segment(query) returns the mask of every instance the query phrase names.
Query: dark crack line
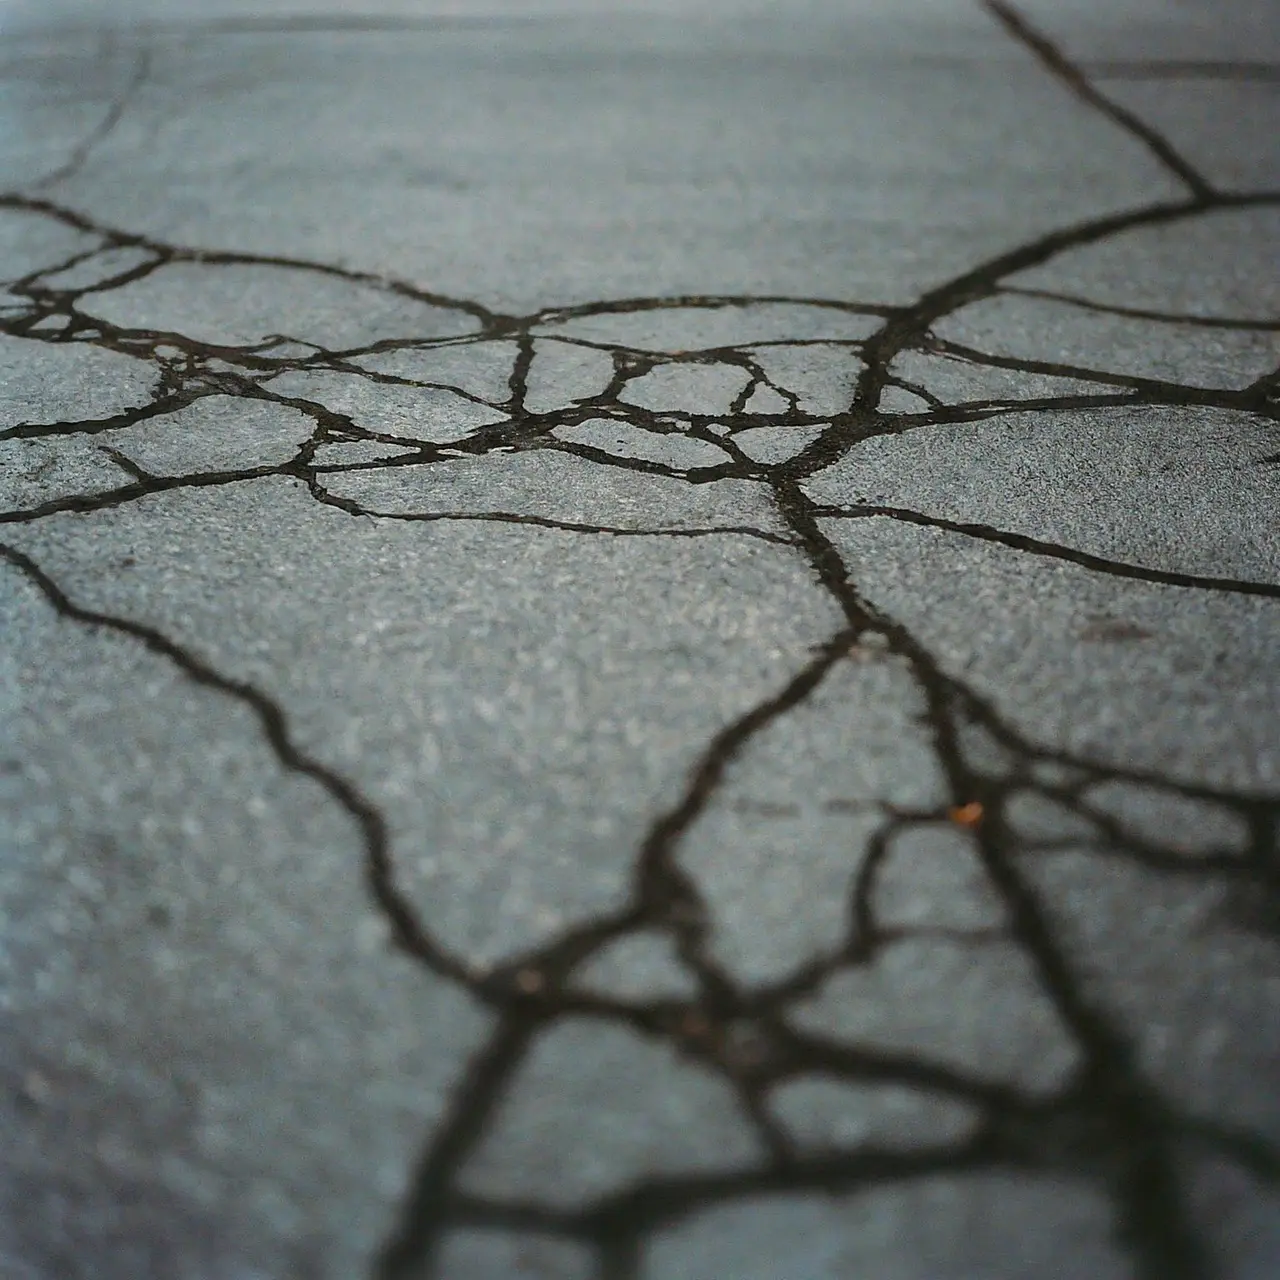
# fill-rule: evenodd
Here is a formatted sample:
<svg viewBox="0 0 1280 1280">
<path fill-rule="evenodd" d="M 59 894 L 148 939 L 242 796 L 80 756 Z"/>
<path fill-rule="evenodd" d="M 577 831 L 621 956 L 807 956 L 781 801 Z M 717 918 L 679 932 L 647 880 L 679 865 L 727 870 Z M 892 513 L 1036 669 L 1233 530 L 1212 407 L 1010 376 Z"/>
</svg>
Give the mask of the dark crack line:
<svg viewBox="0 0 1280 1280">
<path fill-rule="evenodd" d="M 0 524 L 26 524 L 67 513 L 90 514 L 129 504 L 160 493 L 205 488 L 215 488 L 275 477 L 300 478 L 289 470 L 288 464 L 181 476 L 145 476 L 130 484 L 88 495 L 77 494 L 48 500 L 33 507 L 0 512 Z"/>
<path fill-rule="evenodd" d="M 678 843 L 707 805 L 731 764 L 754 737 L 784 714 L 802 704 L 818 687 L 833 667 L 847 655 L 866 622 L 841 629 L 821 645 L 815 658 L 795 675 L 781 691 L 756 706 L 717 734 L 692 771 L 683 795 L 676 805 L 658 819 L 640 846 L 638 868 L 642 885 L 670 874 L 670 859 Z"/>
<path fill-rule="evenodd" d="M 92 435 L 129 428 L 151 419 L 163 417 L 187 407 L 201 397 L 198 393 L 184 392 L 178 394 L 163 396 L 149 404 L 136 407 L 104 418 L 40 424 L 22 423 L 0 431 L 0 441 L 23 439 L 44 439 L 62 437 Z"/>
<path fill-rule="evenodd" d="M 61 617 L 136 639 L 149 651 L 167 659 L 195 683 L 225 695 L 249 709 L 260 724 L 265 739 L 283 767 L 318 784 L 358 826 L 365 850 L 367 878 L 372 898 L 392 928 L 394 945 L 441 977 L 464 981 L 470 974 L 467 967 L 446 954 L 426 933 L 407 899 L 395 885 L 387 827 L 377 807 L 350 782 L 297 746 L 292 738 L 287 715 L 276 702 L 249 683 L 226 677 L 199 657 L 152 627 L 78 606 L 31 558 L 12 546 L 0 542 L 0 556 L 32 583 Z"/>
<path fill-rule="evenodd" d="M 1249 331 L 1280 331 L 1280 318 L 1261 318 L 1219 317 L 1177 313 L 1105 303 L 1076 295 L 1041 289 L 1013 286 L 1002 286 L 1000 293 L 1057 302 L 1102 314 L 1107 314 L 1165 324 L 1204 328 L 1214 328 Z"/>
<path fill-rule="evenodd" d="M 402 1204 L 398 1224 L 376 1261 L 372 1274 L 379 1280 L 415 1280 L 429 1269 L 447 1218 L 449 1194 L 456 1169 L 482 1136 L 485 1125 L 525 1058 L 539 1024 L 526 1013 L 518 1011 L 506 1016 L 466 1073 L 449 1118 L 435 1133 L 412 1179 L 409 1192 Z"/>
<path fill-rule="evenodd" d="M 579 1210 L 558 1210 L 539 1205 L 487 1201 L 456 1192 L 447 1206 L 451 1217 L 461 1225 L 494 1226 L 574 1239 L 616 1249 L 657 1228 L 670 1227 L 718 1204 L 773 1193 L 792 1194 L 809 1191 L 832 1196 L 849 1195 L 866 1188 L 956 1173 L 1003 1168 L 1027 1169 L 1027 1162 L 1012 1151 L 1004 1151 L 996 1139 L 984 1135 L 967 1143 L 912 1151 L 897 1151 L 868 1147 L 857 1151 L 806 1156 L 784 1164 L 736 1172 L 659 1177 L 625 1189 Z M 618 1273 L 606 1269 L 598 1273 L 602 1280 L 617 1280 Z"/>
<path fill-rule="evenodd" d="M 978 366 L 1000 368 L 1127 388 L 1147 404 L 1164 404 L 1172 406 L 1202 405 L 1206 407 L 1251 408 L 1259 401 L 1252 388 L 1206 387 L 1046 360 L 1003 356 L 950 339 L 932 338 L 927 346 L 930 351 Z"/>
<path fill-rule="evenodd" d="M 515 513 L 493 512 L 390 512 L 359 506 L 359 514 L 377 519 L 423 523 L 446 522 L 489 522 L 529 526 L 559 531 L 619 537 L 669 538 L 683 539 L 723 536 L 740 536 L 783 546 L 795 546 L 795 540 L 787 535 L 770 533 L 751 526 L 730 525 L 707 527 L 660 529 L 631 528 L 583 523 Z"/>
<path fill-rule="evenodd" d="M 873 1074 L 909 1087 L 953 1089 L 959 1082 L 915 1056 L 877 1063 L 874 1054 L 799 1037 L 779 1019 L 779 1003 L 814 990 L 841 965 L 867 962 L 880 948 L 908 938 L 934 935 L 876 927 L 868 906 L 874 877 L 861 876 L 853 894 L 855 941 L 846 949 L 808 965 L 770 993 L 747 996 L 707 953 L 708 928 L 698 889 L 673 860 L 683 834 L 716 797 L 730 762 L 773 720 L 800 705 L 866 626 L 887 626 L 895 638 L 895 651 L 915 663 L 918 678 L 934 692 L 938 749 L 960 761 L 944 712 L 949 698 L 959 700 L 1015 749 L 1027 749 L 974 694 L 927 663 L 922 649 L 904 630 L 857 601 L 833 547 L 823 542 L 813 521 L 833 516 L 897 516 L 937 524 L 931 518 L 894 508 L 826 509 L 808 501 L 793 487 L 801 468 L 762 469 L 795 536 L 774 535 L 779 543 L 803 546 L 819 579 L 843 606 L 851 622 L 781 694 L 750 712 L 711 742 L 680 805 L 658 820 L 642 850 L 637 903 L 620 917 L 581 929 L 509 970 L 467 983 L 477 996 L 504 1009 L 503 1025 L 528 1037 L 555 1018 L 572 1014 L 622 1022 L 639 1033 L 682 1044 L 684 1051 L 738 1083 L 743 1109 L 783 1172 L 802 1161 L 765 1107 L 764 1089 L 793 1075 L 819 1071 L 854 1080 Z M 385 439 L 317 403 L 272 395 L 251 381 L 220 382 L 218 392 L 268 400 L 300 410 L 316 422 L 316 434 L 294 461 L 256 473 L 210 473 L 194 477 L 151 477 L 113 448 L 109 455 L 140 478 L 136 486 L 71 501 L 103 507 L 167 487 L 180 488 L 281 476 L 304 480 L 314 497 L 356 515 L 393 519 L 489 518 L 597 533 L 635 533 L 641 536 L 701 536 L 722 530 L 621 531 L 510 513 L 385 513 L 327 493 L 316 481 L 317 474 L 423 464 L 461 453 L 477 458 L 509 449 L 507 428 L 455 449 L 396 439 L 412 452 L 379 462 L 317 468 L 313 461 L 315 442 L 327 439 Z M 428 1260 L 443 1231 L 460 1219 L 450 1211 L 452 1174 L 482 1135 L 524 1052 L 524 1039 L 496 1074 L 470 1073 L 422 1165 L 386 1265 L 413 1269 Z M 657 923 L 674 930 L 683 962 L 697 975 L 703 993 L 692 1006 L 641 1009 L 564 988 L 573 968 L 607 941 Z M 1188 1242 L 1169 1229 L 1181 1220 L 1176 1186 L 1158 1133 L 1168 1117 L 1151 1109 L 1150 1116 L 1124 1131 L 1133 1154 L 1120 1163 L 1116 1184 L 1136 1254 L 1151 1274 Z M 631 406 L 595 403 L 580 412 L 533 419 L 520 414 L 531 350 L 527 342 L 509 384 L 515 431 L 531 431 L 530 444 L 554 425 L 608 412 L 660 435 L 679 431 L 702 440 L 713 417 L 654 413 Z M 862 436 L 1031 407 L 1048 412 L 1099 404 L 1145 403 L 1136 390 L 1124 396 L 1080 396 L 992 405 L 939 406 L 927 415 L 880 415 L 864 421 Z M 635 1209 L 661 1180 L 647 1179 L 617 1218 L 593 1218 L 589 1234 L 606 1270 L 631 1265 L 646 1217 Z M 742 1015 L 757 1017 L 768 1031 L 766 1062 L 744 1072 L 715 1028 Z M 612 391 L 617 397 L 634 377 L 664 361 L 659 354 L 626 355 Z M 1101 823 L 1115 850 L 1156 866 L 1160 853 Z M 1019 1108 L 1014 1097 L 985 1092 L 987 1109 L 1005 1123 Z M 1191 389 L 1159 384 L 1146 399 L 1185 402 Z M 633 471 L 649 470 L 643 462 L 599 453 L 592 461 Z M 952 531 L 1006 541 L 1017 536 L 979 526 L 956 526 Z M 793 408 L 783 415 L 738 415 L 749 422 L 803 421 Z M 539 975 L 540 995 L 535 1001 L 519 994 L 531 971 Z M 957 798 L 980 785 L 976 776 L 954 779 Z M 1090 1108 L 1110 1115 L 1115 1106 L 1094 1089 Z M 1212 393 L 1230 409 L 1246 409 L 1236 393 Z M 1014 546 L 1072 558 L 1072 548 Z M 1173 585 L 1222 584 L 1179 574 Z M 1117 776 L 1117 771 L 1082 764 L 1097 776 Z M 671 470 L 671 476 L 695 484 L 700 476 Z M 1107 1079 L 1118 1079 L 1113 1061 L 1100 1070 Z M 144 420 L 130 413 L 113 425 L 131 425 Z M 1026 373 L 1036 362 L 1011 361 L 1012 367 Z M 978 946 L 984 938 L 974 933 L 956 937 Z M 1222 858 L 1200 865 L 1222 873 Z M 1138 1082 L 1138 1093 L 1150 1103 L 1150 1089 Z M 747 528 L 722 531 L 770 536 Z M 30 519 L 50 511 L 11 514 Z M 838 433 L 850 418 L 831 425 Z"/>
<path fill-rule="evenodd" d="M 1074 94 L 1144 145 L 1163 166 L 1188 188 L 1198 202 L 1213 200 L 1217 193 L 1208 180 L 1180 154 L 1165 137 L 1142 119 L 1099 91 L 1059 47 L 1030 23 L 1022 14 L 1002 0 L 983 0 L 985 7 L 1013 37 L 1030 50 L 1049 71 L 1069 88 Z"/>
<path fill-rule="evenodd" d="M 573 320 L 592 318 L 607 314 L 630 314 L 640 312 L 695 309 L 704 310 L 738 309 L 766 305 L 804 306 L 853 314 L 886 318 L 898 314 L 902 307 L 782 294 L 752 295 L 740 294 L 712 295 L 645 296 L 548 308 L 526 317 L 525 322 L 530 327 L 566 323 Z"/>
<path fill-rule="evenodd" d="M 854 433 L 865 423 L 861 415 L 875 408 L 885 386 L 889 384 L 891 362 L 904 351 L 925 346 L 931 327 L 939 320 L 965 306 L 995 294 L 1006 277 L 1044 263 L 1069 250 L 1080 248 L 1126 231 L 1178 222 L 1204 214 L 1209 210 L 1280 205 L 1280 191 L 1216 195 L 1209 204 L 1197 199 L 1171 203 L 1162 202 L 1090 219 L 1054 231 L 996 256 L 923 294 L 914 307 L 904 308 L 863 344 L 865 367 L 858 381 L 854 413 L 832 433 L 837 441 L 848 435 L 850 444 L 860 438 Z M 818 440 L 797 461 L 798 465 L 827 465 L 839 455 L 840 444 L 834 451 L 830 440 Z M 1014 364 L 1021 371 L 1038 371 L 1032 362 Z"/>
<path fill-rule="evenodd" d="M 1010 913 L 1012 932 L 1035 965 L 1043 990 L 1088 1056 L 1087 1092 L 1090 1108 L 1118 1138 L 1112 1155 L 1118 1162 L 1111 1181 L 1122 1213 L 1121 1230 L 1142 1280 L 1205 1280 L 1211 1273 L 1202 1241 L 1189 1225 L 1169 1143 L 1162 1131 L 1162 1115 L 1151 1089 L 1134 1066 L 1131 1049 L 1111 1021 L 1081 990 L 1041 902 L 1009 856 L 1017 844 L 995 809 L 992 821 L 975 831 L 976 845 L 988 876 Z M 970 768 L 958 746 L 952 706 L 957 687 L 902 624 L 886 619 L 878 620 L 898 653 L 911 663 L 928 702 L 938 756 L 957 801 L 985 798 L 990 784 Z M 804 538 L 817 573 L 853 623 L 874 616 L 850 580 L 842 558 L 820 529 L 814 505 L 795 485 L 779 490 L 779 501 L 793 528 Z"/>
<path fill-rule="evenodd" d="M 98 222 L 87 215 L 44 198 L 15 192 L 0 194 L 0 208 L 8 208 L 43 214 L 73 229 L 101 237 L 109 247 L 135 247 L 150 250 L 159 257 L 157 266 L 173 263 L 275 267 L 302 271 L 365 285 L 431 306 L 460 312 L 478 321 L 484 333 L 501 332 L 510 321 L 477 302 L 451 298 L 389 276 L 286 255 L 243 253 L 224 250 L 203 250 L 163 243 L 141 234 L 125 232 Z M 159 335 L 160 340 L 174 343 L 188 341 L 178 334 Z M 221 348 L 214 346 L 213 351 L 235 355 L 236 347 Z"/>
<path fill-rule="evenodd" d="M 45 190 L 76 175 L 84 166 L 94 151 L 110 137 L 120 123 L 128 107 L 149 76 L 151 55 L 149 49 L 142 49 L 137 55 L 133 72 L 122 91 L 112 103 L 99 123 L 74 149 L 65 163 L 31 185 L 30 190 L 36 192 Z"/>
<path fill-rule="evenodd" d="M 813 514 L 824 519 L 863 519 L 886 518 L 902 523 L 937 529 L 1004 546 L 1031 554 L 1062 560 L 1092 571 L 1112 576 L 1156 584 L 1234 594 L 1280 599 L 1280 584 L 1181 573 L 1150 568 L 1095 555 L 1078 549 L 978 523 L 960 522 L 905 508 L 867 504 L 856 504 L 837 507 L 816 507 Z"/>
</svg>

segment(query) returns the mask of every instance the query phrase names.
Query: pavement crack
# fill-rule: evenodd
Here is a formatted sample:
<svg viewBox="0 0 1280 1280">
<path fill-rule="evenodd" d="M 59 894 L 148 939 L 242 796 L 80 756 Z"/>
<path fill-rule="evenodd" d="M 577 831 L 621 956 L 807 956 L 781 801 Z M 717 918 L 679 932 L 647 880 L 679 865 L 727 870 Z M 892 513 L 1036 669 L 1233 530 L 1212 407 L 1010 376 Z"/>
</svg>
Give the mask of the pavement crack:
<svg viewBox="0 0 1280 1280">
<path fill-rule="evenodd" d="M 32 184 L 30 188 L 31 192 L 39 192 L 72 178 L 83 168 L 95 150 L 103 144 L 117 128 L 131 103 L 145 83 L 150 73 L 151 51 L 144 48 L 136 54 L 133 70 L 126 84 L 110 105 L 102 118 L 92 131 L 76 145 L 65 162 Z"/>
<path fill-rule="evenodd" d="M 1004 546 L 1031 554 L 1062 560 L 1092 571 L 1120 578 L 1201 590 L 1280 599 L 1280 584 L 1181 573 L 1150 568 L 1092 554 L 1079 549 L 982 524 L 956 521 L 904 508 L 866 504 L 852 506 L 815 508 L 814 514 L 823 519 L 889 519 L 922 527 L 933 528 Z"/>
<path fill-rule="evenodd" d="M 1032 52 L 1046 68 L 1078 97 L 1144 145 L 1152 155 L 1200 201 L 1211 201 L 1218 193 L 1205 177 L 1183 157 L 1163 135 L 1142 119 L 1097 89 L 1082 70 L 1072 62 L 1057 45 L 1037 29 L 1012 5 L 1000 0 L 984 0 L 984 6 L 1012 37 Z"/>
<path fill-rule="evenodd" d="M 1062 303 L 1101 314 L 1108 314 L 1165 324 L 1249 331 L 1280 331 L 1280 318 L 1270 317 L 1255 318 L 1207 316 L 1106 303 L 1072 294 L 1040 289 L 1007 285 L 999 291 L 1007 294 Z"/>
<path fill-rule="evenodd" d="M 286 711 L 274 700 L 250 683 L 225 676 L 201 657 L 148 625 L 82 607 L 74 602 L 38 564 L 17 548 L 0 542 L 0 557 L 33 584 L 62 618 L 133 638 L 148 650 L 170 661 L 196 684 L 213 690 L 247 707 L 257 719 L 265 740 L 284 768 L 314 781 L 352 819 L 363 838 L 367 880 L 372 897 L 390 925 L 395 945 L 436 974 L 457 980 L 467 975 L 467 968 L 448 954 L 427 933 L 410 904 L 395 884 L 388 831 L 382 815 L 355 785 L 295 744 Z"/>
</svg>

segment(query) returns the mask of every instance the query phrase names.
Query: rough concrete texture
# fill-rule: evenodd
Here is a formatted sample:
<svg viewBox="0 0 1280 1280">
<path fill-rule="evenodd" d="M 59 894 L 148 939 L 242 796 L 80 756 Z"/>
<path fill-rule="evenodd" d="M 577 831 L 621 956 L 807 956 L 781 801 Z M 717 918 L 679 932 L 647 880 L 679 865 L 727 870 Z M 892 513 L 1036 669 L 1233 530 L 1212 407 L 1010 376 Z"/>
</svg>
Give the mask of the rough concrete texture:
<svg viewBox="0 0 1280 1280">
<path fill-rule="evenodd" d="M 1280 7 L 1143 0 L 359 0 L 6 0 L 0 28 L 0 1274 L 18 1280 L 1272 1280 L 1280 1271 Z"/>
</svg>

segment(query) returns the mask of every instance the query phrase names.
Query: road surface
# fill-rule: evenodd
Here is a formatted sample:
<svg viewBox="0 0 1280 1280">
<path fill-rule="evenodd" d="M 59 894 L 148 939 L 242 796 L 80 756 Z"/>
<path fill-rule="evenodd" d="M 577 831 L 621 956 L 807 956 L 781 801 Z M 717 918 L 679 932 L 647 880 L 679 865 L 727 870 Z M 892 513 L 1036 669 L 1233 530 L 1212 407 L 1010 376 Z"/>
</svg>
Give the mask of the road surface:
<svg viewBox="0 0 1280 1280">
<path fill-rule="evenodd" d="M 1280 1267 L 1280 8 L 1263 3 L 925 0 L 456 3 L 8 0 L 0 9 L 0 787 L 5 813 L 0 861 L 0 1261 L 11 1280 L 1266 1280 Z"/>
</svg>

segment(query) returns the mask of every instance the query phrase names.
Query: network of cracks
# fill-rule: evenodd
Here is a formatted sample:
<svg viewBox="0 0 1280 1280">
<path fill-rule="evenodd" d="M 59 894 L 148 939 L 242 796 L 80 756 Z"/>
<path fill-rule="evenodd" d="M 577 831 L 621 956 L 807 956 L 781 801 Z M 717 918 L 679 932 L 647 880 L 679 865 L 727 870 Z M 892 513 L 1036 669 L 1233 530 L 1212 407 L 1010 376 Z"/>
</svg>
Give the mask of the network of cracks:
<svg viewBox="0 0 1280 1280">
<path fill-rule="evenodd" d="M 180 247 L 109 227 L 36 193 L 0 196 L 0 210 L 75 234 L 76 251 L 9 284 L 0 332 L 28 343 L 116 352 L 154 371 L 147 402 L 90 420 L 21 423 L 0 433 L 30 472 L 56 472 L 61 449 L 93 450 L 99 479 L 0 515 L 9 525 L 120 508 L 162 493 L 290 482 L 326 508 L 380 522 L 489 522 L 560 529 L 588 538 L 756 539 L 786 551 L 797 574 L 820 583 L 841 621 L 787 682 L 716 733 L 635 849 L 629 901 L 495 966 L 480 967 L 442 942 L 400 876 L 386 817 L 358 785 L 299 744 L 286 709 L 269 688 L 223 674 L 192 648 L 143 623 L 86 608 L 35 560 L 9 544 L 0 553 L 68 622 L 125 636 L 252 714 L 282 767 L 310 779 L 359 825 L 365 884 L 398 949 L 437 978 L 465 987 L 496 1019 L 422 1148 L 394 1229 L 372 1267 L 385 1280 L 430 1275 L 444 1235 L 460 1227 L 565 1239 L 593 1249 L 600 1277 L 638 1276 L 651 1234 L 708 1208 L 769 1196 L 853 1192 L 928 1178 L 1012 1171 L 1060 1176 L 1096 1187 L 1111 1206 L 1114 1237 L 1144 1280 L 1200 1280 L 1220 1273 L 1204 1224 L 1190 1212 L 1183 1171 L 1190 1151 L 1230 1165 L 1264 1188 L 1280 1182 L 1280 1148 L 1257 1128 L 1200 1112 L 1147 1069 L 1136 1030 L 1082 975 L 1040 865 L 1062 848 L 1218 894 L 1236 929 L 1275 944 L 1280 927 L 1280 795 L 1184 781 L 1042 744 L 861 587 L 840 533 L 855 522 L 917 526 L 1090 573 L 1203 597 L 1251 597 L 1274 609 L 1280 584 L 1163 569 L 877 499 L 833 503 L 822 478 L 880 441 L 1027 416 L 1070 425 L 1073 415 L 1191 410 L 1236 425 L 1280 422 L 1280 371 L 1231 390 L 991 351 L 947 335 L 947 319 L 977 303 L 1035 299 L 1100 322 L 1124 318 L 1267 341 L 1280 327 L 1273 317 L 1212 317 L 1105 303 L 1015 284 L 1011 278 L 1078 250 L 1226 214 L 1280 207 L 1280 192 L 1221 191 L 1147 125 L 1107 98 L 1011 9 L 992 4 L 994 16 L 1075 92 L 1142 143 L 1186 189 L 1186 196 L 1081 222 L 1014 247 L 901 307 L 819 298 L 711 296 L 609 300 L 518 316 L 327 264 Z M 768 982 L 746 982 L 715 952 L 715 914 L 682 857 L 683 842 L 756 742 L 807 707 L 846 669 L 883 664 L 916 700 L 943 803 L 917 807 L 882 798 L 851 807 L 850 888 L 842 939 Z M 643 1177 L 583 1205 L 479 1194 L 460 1176 L 543 1037 L 566 1022 L 624 1028 L 715 1075 L 734 1094 L 763 1154 L 747 1166 Z M 1062 1072 L 1034 1088 L 869 1034 L 835 1035 L 796 1014 L 805 1003 L 910 946 L 951 948 L 961 971 L 985 953 L 1025 968 L 1069 1045 Z M 736 480 L 768 492 L 769 519 L 603 522 L 449 501 L 482 485 L 487 468 L 536 479 L 547 458 L 694 490 Z M 904 1145 L 884 1135 L 814 1148 L 797 1141 L 774 1104 L 779 1091 L 800 1079 L 881 1089 L 960 1108 L 967 1119 Z M 196 471 L 162 470 L 127 443 L 171 431 L 210 399 L 289 411 L 307 430 L 278 457 L 221 464 Z M 885 887 L 896 849 L 934 833 L 971 872 L 990 906 L 981 918 L 920 922 L 894 915 Z M 691 984 L 683 997 L 633 998 L 593 991 L 576 980 L 593 959 L 626 938 L 666 936 Z M 128 300 L 142 298 L 161 313 L 179 296 L 196 298 L 187 327 L 130 326 Z M 376 340 L 345 346 L 330 318 L 344 309 L 386 317 Z M 279 316 L 281 333 L 244 335 L 235 328 L 248 296 Z M 1144 636 L 1137 625 L 1099 619 L 1094 639 L 1121 643 Z M 310 294 L 327 299 L 323 320 L 307 317 Z M 418 505 L 423 492 L 443 494 L 448 505 Z M 1275 467 L 1280 454 L 1262 453 L 1249 466 Z M 1142 822 L 1143 803 L 1166 818 Z"/>
</svg>

